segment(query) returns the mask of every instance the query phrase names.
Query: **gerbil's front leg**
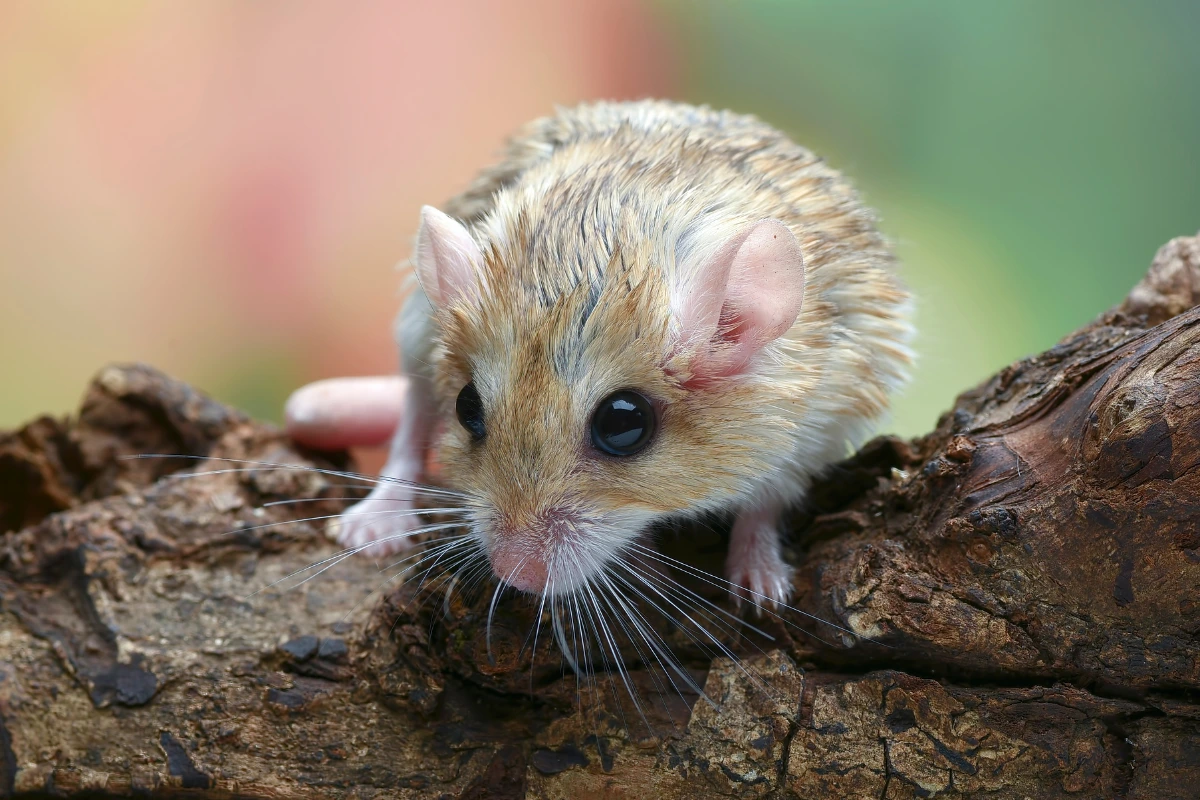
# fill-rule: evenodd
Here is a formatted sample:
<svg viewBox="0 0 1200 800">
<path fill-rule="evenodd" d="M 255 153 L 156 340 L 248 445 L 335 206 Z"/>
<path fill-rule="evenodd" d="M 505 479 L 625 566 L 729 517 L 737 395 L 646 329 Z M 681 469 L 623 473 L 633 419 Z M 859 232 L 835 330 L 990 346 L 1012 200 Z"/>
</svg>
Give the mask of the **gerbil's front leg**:
<svg viewBox="0 0 1200 800">
<path fill-rule="evenodd" d="M 421 482 L 433 424 L 432 399 L 427 380 L 421 377 L 408 376 L 398 425 L 392 441 L 388 459 L 376 484 L 368 496 L 329 524 L 328 533 L 341 544 L 348 547 L 371 546 L 365 550 L 368 555 L 382 557 L 406 550 L 412 545 L 411 536 L 422 524 L 423 515 L 415 510 L 416 493 L 411 485 Z"/>
<path fill-rule="evenodd" d="M 785 604 L 791 592 L 792 569 L 783 559 L 779 525 L 782 505 L 776 501 L 769 501 L 741 510 L 733 526 L 726 563 L 727 579 L 740 589 L 737 593 L 756 606 Z"/>
</svg>

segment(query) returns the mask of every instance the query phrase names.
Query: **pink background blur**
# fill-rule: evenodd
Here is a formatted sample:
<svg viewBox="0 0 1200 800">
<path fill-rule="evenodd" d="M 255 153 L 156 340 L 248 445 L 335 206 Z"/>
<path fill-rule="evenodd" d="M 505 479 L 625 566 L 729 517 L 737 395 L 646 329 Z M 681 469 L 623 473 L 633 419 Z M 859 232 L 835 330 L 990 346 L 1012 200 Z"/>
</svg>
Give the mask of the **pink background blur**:
<svg viewBox="0 0 1200 800">
<path fill-rule="evenodd" d="M 260 417 L 278 419 L 288 391 L 315 377 L 392 372 L 397 359 L 390 332 L 401 283 L 394 266 L 408 256 L 420 204 L 441 204 L 497 156 L 505 137 L 523 122 L 581 100 L 665 96 L 758 114 L 850 175 L 898 247 L 902 275 L 917 295 L 918 365 L 885 427 L 907 435 L 927 431 L 956 394 L 1018 357 L 1043 350 L 1123 297 L 1165 240 L 1200 229 L 1200 47 L 1200 5 L 1192 0 L 965 3 L 948 0 L 471 0 L 457 2 L 262 0 L 3 0 L 0 4 L 0 429 L 41 414 L 72 411 L 91 375 L 111 361 L 144 360 Z"/>
<path fill-rule="evenodd" d="M 396 355 L 389 333 L 398 298 L 397 262 L 407 256 L 421 203 L 439 203 L 463 187 L 476 169 L 494 159 L 505 136 L 526 120 L 585 98 L 671 94 L 670 62 L 654 19 L 640 3 L 524 0 L 474 3 L 5 3 L 0 10 L 0 371 L 9 386 L 0 399 L 0 426 L 73 407 L 88 377 L 110 360 L 142 359 L 261 414 L 277 416 L 282 387 L 321 376 L 394 371 Z"/>
</svg>

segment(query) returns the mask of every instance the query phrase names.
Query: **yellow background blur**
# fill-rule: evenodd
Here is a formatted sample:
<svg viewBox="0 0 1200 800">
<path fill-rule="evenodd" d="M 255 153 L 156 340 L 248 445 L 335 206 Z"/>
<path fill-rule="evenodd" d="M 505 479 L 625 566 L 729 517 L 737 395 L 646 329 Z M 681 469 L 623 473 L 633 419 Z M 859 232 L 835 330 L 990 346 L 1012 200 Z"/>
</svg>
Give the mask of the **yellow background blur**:
<svg viewBox="0 0 1200 800">
<path fill-rule="evenodd" d="M 1045 347 L 1123 297 L 1162 241 L 1200 229 L 1200 4 L 1188 2 L 816 2 L 683 0 L 579 2 L 545 0 L 445 3 L 187 2 L 13 2 L 0 6 L 0 428 L 74 408 L 89 376 L 111 360 L 146 360 L 258 415 L 276 418 L 289 390 L 315 377 L 392 371 L 396 356 L 389 332 L 399 284 L 392 266 L 407 256 L 420 204 L 442 202 L 492 159 L 508 131 L 557 105 L 604 97 L 670 96 L 759 114 L 846 171 L 883 215 L 883 229 L 899 243 L 906 278 L 919 296 L 920 362 L 913 387 L 900 399 L 891 428 L 923 433 L 957 393 L 1013 359 Z"/>
</svg>

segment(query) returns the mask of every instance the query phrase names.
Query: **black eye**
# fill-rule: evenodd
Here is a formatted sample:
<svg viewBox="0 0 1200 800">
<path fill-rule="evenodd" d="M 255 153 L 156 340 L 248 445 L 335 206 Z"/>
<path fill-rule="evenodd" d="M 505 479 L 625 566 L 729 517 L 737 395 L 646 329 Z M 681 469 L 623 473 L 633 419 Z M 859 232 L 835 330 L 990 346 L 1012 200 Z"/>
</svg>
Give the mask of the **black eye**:
<svg viewBox="0 0 1200 800">
<path fill-rule="evenodd" d="M 464 386 L 457 398 L 455 408 L 458 419 L 474 440 L 478 441 L 484 437 L 486 432 L 482 402 L 472 381 Z"/>
<path fill-rule="evenodd" d="M 591 427 L 592 442 L 599 449 L 611 455 L 622 456 L 632 455 L 645 447 L 654 433 L 656 419 L 653 407 L 645 397 L 633 391 L 619 391 L 605 398 L 598 406 L 593 416 Z"/>
</svg>

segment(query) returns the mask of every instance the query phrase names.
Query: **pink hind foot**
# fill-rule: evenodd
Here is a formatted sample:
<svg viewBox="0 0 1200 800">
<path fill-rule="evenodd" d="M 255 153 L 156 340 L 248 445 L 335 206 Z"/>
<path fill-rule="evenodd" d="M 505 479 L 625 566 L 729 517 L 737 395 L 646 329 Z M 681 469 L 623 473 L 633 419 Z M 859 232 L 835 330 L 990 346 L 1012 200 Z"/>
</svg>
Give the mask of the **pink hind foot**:
<svg viewBox="0 0 1200 800">
<path fill-rule="evenodd" d="M 734 523 L 726 563 L 727 578 L 734 586 L 736 595 L 752 604 L 760 615 L 764 607 L 776 608 L 787 603 L 792 587 L 792 569 L 783 559 L 778 523 L 781 507 L 774 502 L 759 507 L 742 511 Z"/>
</svg>

